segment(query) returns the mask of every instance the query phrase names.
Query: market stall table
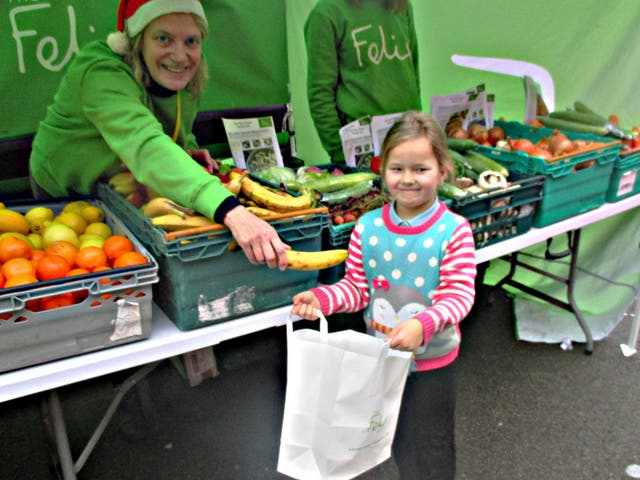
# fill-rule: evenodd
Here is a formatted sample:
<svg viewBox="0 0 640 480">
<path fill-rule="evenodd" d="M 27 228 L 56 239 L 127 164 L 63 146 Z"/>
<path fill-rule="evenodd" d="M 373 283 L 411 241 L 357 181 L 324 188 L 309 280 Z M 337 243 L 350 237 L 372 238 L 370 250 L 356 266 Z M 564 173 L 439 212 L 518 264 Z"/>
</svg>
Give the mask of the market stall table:
<svg viewBox="0 0 640 480">
<path fill-rule="evenodd" d="M 0 403 L 41 392 L 48 392 L 46 402 L 50 424 L 60 459 L 64 479 L 75 479 L 122 397 L 129 388 L 151 371 L 159 361 L 272 327 L 284 325 L 290 308 L 286 306 L 214 325 L 188 331 L 180 331 L 159 308 L 154 305 L 151 336 L 145 340 L 0 374 Z M 67 438 L 62 411 L 56 392 L 57 388 L 134 367 L 141 367 L 129 380 L 125 388 L 119 391 L 78 460 L 74 464 Z M 583 227 L 617 214 L 640 206 L 640 194 L 617 202 L 605 204 L 599 208 L 541 228 L 533 228 L 529 232 L 477 250 L 476 261 L 481 263 L 508 255 L 565 232 L 578 232 Z M 630 343 L 637 341 L 637 332 L 631 332 Z M 582 325 L 586 330 L 588 339 L 588 326 Z M 637 311 L 640 302 L 635 302 Z"/>
</svg>

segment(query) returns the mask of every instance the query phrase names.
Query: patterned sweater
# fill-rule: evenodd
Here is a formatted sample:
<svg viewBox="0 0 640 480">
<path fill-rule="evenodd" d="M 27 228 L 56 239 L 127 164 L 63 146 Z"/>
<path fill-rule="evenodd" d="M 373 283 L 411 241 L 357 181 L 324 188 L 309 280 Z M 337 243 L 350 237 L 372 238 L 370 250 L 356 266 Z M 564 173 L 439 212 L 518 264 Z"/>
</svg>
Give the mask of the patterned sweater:
<svg viewBox="0 0 640 480">
<path fill-rule="evenodd" d="M 409 227 L 397 226 L 391 219 L 390 204 L 362 216 L 353 231 L 350 242 L 345 277 L 333 285 L 317 287 L 312 290 L 319 300 L 323 314 L 364 310 L 364 317 L 371 333 L 383 337 L 398 323 L 414 318 L 422 323 L 424 332 L 422 345 L 415 351 L 415 370 L 422 371 L 443 367 L 454 361 L 458 354 L 460 342 L 459 322 L 469 313 L 475 298 L 474 282 L 476 273 L 475 248 L 471 230 L 466 219 L 450 211 L 443 202 L 439 202 L 434 214 L 421 224 Z"/>
</svg>

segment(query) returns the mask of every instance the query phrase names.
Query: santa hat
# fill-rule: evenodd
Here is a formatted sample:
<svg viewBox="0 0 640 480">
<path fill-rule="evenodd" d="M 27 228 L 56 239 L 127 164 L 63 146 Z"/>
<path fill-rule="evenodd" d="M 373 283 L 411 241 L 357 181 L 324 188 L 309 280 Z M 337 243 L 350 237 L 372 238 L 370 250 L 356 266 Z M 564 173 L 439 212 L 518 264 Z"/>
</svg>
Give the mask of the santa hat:
<svg viewBox="0 0 640 480">
<path fill-rule="evenodd" d="M 107 43 L 114 52 L 124 55 L 130 47 L 130 43 L 129 39 L 132 38 L 142 31 L 147 25 L 160 16 L 173 13 L 189 13 L 194 14 L 200 17 L 206 25 L 207 21 L 200 0 L 121 0 L 118 10 L 117 23 L 117 32 L 110 33 L 107 38 Z"/>
</svg>

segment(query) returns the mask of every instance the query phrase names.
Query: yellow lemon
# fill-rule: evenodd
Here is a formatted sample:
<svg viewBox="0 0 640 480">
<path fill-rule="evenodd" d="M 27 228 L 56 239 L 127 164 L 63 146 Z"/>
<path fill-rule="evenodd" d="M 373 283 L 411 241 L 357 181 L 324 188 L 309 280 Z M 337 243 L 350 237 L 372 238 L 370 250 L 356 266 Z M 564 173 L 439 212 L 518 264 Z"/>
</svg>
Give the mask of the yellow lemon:
<svg viewBox="0 0 640 480">
<path fill-rule="evenodd" d="M 69 211 L 81 214 L 82 210 L 87 207 L 92 205 L 87 201 L 83 200 L 75 200 L 77 201 L 72 201 L 68 203 L 64 206 L 62 211 L 65 212 Z"/>
<path fill-rule="evenodd" d="M 112 235 L 112 231 L 111 227 L 107 224 L 103 222 L 94 222 L 92 223 L 88 224 L 84 232 L 86 234 L 95 234 L 100 236 L 106 238 Z"/>
<path fill-rule="evenodd" d="M 85 230 L 88 224 L 82 215 L 74 211 L 62 211 L 55 219 L 55 221 L 66 225 L 74 230 L 77 235 L 84 233 Z"/>
<path fill-rule="evenodd" d="M 102 222 L 105 216 L 103 209 L 94 205 L 90 205 L 83 208 L 80 213 L 85 220 L 89 223 Z"/>
<path fill-rule="evenodd" d="M 38 233 L 31 233 L 27 235 L 27 236 L 31 243 L 33 247 L 33 249 L 42 250 L 43 248 L 43 244 L 41 235 Z"/>
</svg>

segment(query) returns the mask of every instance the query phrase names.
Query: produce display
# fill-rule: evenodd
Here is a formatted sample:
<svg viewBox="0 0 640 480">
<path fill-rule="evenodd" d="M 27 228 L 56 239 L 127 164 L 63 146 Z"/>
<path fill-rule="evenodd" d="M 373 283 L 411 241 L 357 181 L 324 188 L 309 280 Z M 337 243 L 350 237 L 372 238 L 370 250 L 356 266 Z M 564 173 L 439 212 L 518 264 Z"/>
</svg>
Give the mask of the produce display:
<svg viewBox="0 0 640 480">
<path fill-rule="evenodd" d="M 114 233 L 110 225 L 106 222 L 103 208 L 84 200 L 64 202 L 59 210 L 43 205 L 30 206 L 25 212 L 0 204 L 0 295 L 7 289 L 26 286 L 35 287 L 42 282 L 54 281 L 58 284 L 65 284 L 65 280 L 108 270 L 149 264 L 150 260 L 142 253 L 136 250 L 134 243 L 127 236 Z M 87 290 L 82 290 L 43 297 L 28 302 L 27 309 L 35 312 L 72 305 L 84 301 L 88 295 Z"/>
</svg>

